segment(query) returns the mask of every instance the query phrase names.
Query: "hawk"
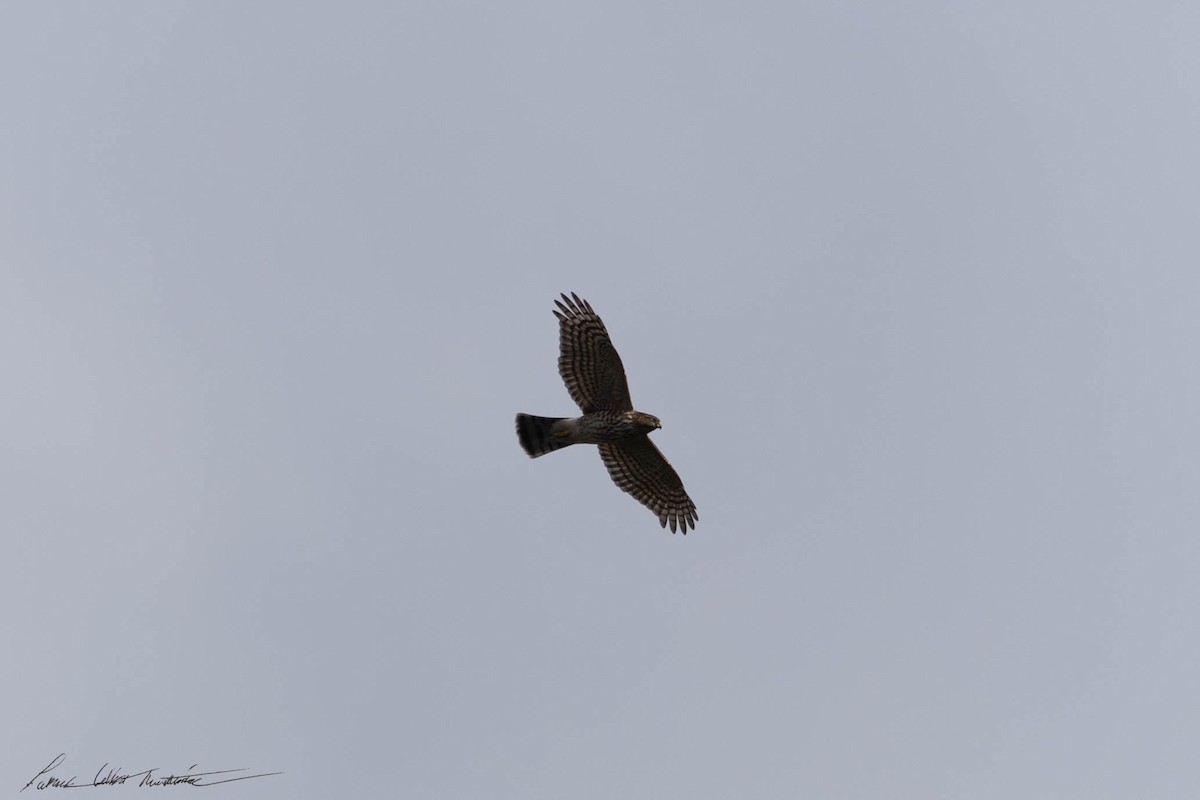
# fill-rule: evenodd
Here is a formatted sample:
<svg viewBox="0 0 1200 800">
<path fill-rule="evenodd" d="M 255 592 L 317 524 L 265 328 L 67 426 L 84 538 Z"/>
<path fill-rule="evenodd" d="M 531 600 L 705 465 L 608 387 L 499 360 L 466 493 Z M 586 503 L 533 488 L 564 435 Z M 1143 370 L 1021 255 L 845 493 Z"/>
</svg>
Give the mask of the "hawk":
<svg viewBox="0 0 1200 800">
<path fill-rule="evenodd" d="M 686 534 L 689 526 L 694 529 L 698 514 L 677 473 L 647 435 L 663 426 L 657 417 L 633 409 L 623 365 L 603 323 L 588 302 L 573 294 L 556 301 L 560 333 L 559 372 L 572 398 L 584 413 L 576 418 L 550 418 L 517 413 L 516 430 L 522 448 L 532 458 L 578 443 L 595 444 L 614 483 L 657 515 L 661 525 Z"/>
</svg>

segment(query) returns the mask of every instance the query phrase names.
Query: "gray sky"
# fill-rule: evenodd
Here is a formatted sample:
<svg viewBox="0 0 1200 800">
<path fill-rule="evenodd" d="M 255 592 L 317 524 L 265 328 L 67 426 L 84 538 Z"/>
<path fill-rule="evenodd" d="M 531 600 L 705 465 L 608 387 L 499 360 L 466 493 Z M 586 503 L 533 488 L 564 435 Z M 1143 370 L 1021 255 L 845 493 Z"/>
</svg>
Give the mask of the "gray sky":
<svg viewBox="0 0 1200 800">
<path fill-rule="evenodd" d="M 0 20 L 0 364 L 0 506 L 4 510 L 2 791 L 13 795 L 60 751 L 68 757 L 56 776 L 89 780 L 105 761 L 128 771 L 246 768 L 286 774 L 209 790 L 217 797 L 586 798 L 1187 798 L 1200 787 L 1200 537 L 1197 341 L 1200 329 L 1200 7 L 1193 3 L 422 3 L 333 5 L 151 2 L 10 4 Z M 699 530 L 676 537 L 609 482 L 595 449 L 577 447 L 531 462 L 512 432 L 515 411 L 565 416 L 574 409 L 558 377 L 553 297 L 572 289 L 593 303 L 621 351 L 637 406 L 664 419 L 656 438 L 700 508 Z"/>
</svg>

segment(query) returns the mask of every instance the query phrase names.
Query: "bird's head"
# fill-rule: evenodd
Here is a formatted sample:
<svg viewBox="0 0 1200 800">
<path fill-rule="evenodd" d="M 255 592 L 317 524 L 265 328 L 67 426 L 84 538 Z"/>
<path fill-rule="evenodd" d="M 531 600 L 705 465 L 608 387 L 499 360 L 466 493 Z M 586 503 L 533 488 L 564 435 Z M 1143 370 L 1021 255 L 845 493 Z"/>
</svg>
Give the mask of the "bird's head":
<svg viewBox="0 0 1200 800">
<path fill-rule="evenodd" d="M 643 429 L 648 433 L 654 430 L 663 428 L 661 422 L 656 416 L 640 412 L 634 412 L 634 416 L 633 420 L 638 427 Z"/>
</svg>

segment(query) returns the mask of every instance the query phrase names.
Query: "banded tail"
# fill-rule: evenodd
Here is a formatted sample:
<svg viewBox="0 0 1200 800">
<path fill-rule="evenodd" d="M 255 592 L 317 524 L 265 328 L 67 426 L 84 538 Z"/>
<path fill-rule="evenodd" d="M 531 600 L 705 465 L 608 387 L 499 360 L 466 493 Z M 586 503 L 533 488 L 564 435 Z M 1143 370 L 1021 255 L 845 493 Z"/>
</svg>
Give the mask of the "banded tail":
<svg viewBox="0 0 1200 800">
<path fill-rule="evenodd" d="M 572 443 L 565 437 L 556 437 L 553 432 L 553 427 L 556 423 L 568 418 L 550 418 L 518 413 L 516 417 L 516 430 L 521 446 L 530 457 L 534 458 L 564 447 Z"/>
</svg>

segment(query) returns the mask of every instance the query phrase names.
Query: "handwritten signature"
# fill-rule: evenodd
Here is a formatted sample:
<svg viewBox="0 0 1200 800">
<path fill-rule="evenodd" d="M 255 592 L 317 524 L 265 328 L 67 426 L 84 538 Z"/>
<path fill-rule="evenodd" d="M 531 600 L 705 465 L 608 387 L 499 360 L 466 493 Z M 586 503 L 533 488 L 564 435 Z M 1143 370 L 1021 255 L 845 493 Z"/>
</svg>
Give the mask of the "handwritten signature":
<svg viewBox="0 0 1200 800">
<path fill-rule="evenodd" d="M 199 772 L 192 772 L 198 765 L 194 764 L 182 775 L 157 775 L 158 767 L 128 774 L 119 768 L 110 768 L 107 762 L 98 770 L 90 782 L 77 782 L 79 777 L 62 778 L 49 774 L 62 765 L 66 758 L 66 753 L 60 753 L 22 788 L 21 792 L 31 787 L 41 790 L 52 788 L 79 788 L 87 786 L 136 785 L 140 787 L 154 787 L 186 784 L 201 787 L 282 774 L 282 772 L 273 772 L 245 775 L 235 775 L 248 770 L 244 768 Z"/>
</svg>

